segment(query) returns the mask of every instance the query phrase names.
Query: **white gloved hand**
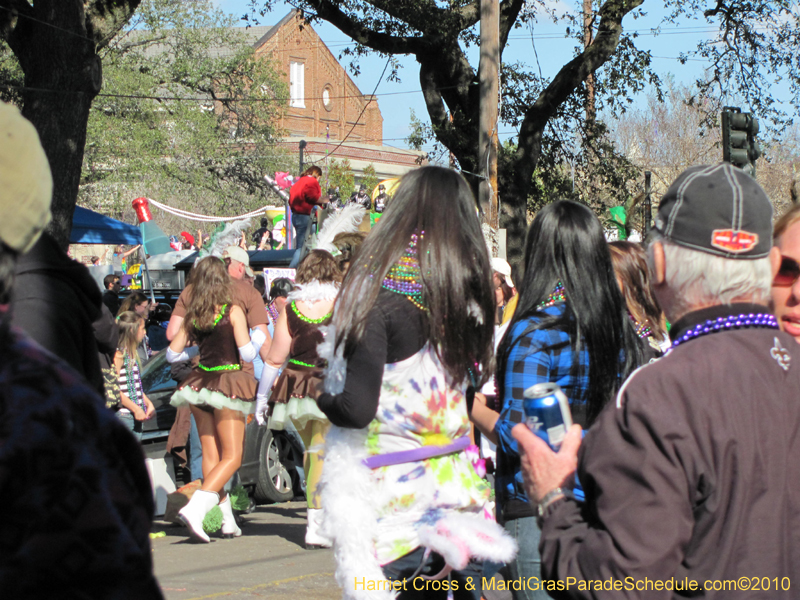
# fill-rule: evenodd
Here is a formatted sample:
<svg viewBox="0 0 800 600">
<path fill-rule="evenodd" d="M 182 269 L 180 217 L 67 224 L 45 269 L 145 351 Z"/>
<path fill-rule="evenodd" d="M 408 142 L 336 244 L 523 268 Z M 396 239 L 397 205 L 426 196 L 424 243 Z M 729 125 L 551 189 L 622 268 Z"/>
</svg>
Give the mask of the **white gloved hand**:
<svg viewBox="0 0 800 600">
<path fill-rule="evenodd" d="M 260 350 L 267 338 L 267 333 L 260 329 L 255 329 L 251 332 L 250 339 L 251 337 L 251 342 L 256 351 Z"/>
<path fill-rule="evenodd" d="M 266 425 L 266 414 L 268 406 L 268 400 L 271 389 L 279 373 L 279 369 L 270 365 L 265 363 L 263 367 L 262 374 L 259 384 L 256 400 L 256 407 L 255 416 L 259 425 Z"/>
<path fill-rule="evenodd" d="M 177 362 L 187 361 L 199 353 L 199 346 L 190 346 L 179 353 L 175 352 L 169 347 L 167 348 L 166 357 L 167 362 L 171 364 Z"/>
<path fill-rule="evenodd" d="M 256 349 L 254 348 L 252 342 L 238 348 L 239 353 L 242 360 L 246 362 L 253 362 L 258 353 Z"/>
</svg>

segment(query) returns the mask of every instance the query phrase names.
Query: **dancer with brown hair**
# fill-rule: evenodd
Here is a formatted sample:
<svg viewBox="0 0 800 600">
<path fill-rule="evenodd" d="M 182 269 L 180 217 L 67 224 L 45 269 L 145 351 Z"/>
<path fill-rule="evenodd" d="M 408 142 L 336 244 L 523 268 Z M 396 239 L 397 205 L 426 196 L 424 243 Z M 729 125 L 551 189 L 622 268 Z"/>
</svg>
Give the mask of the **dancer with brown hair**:
<svg viewBox="0 0 800 600">
<path fill-rule="evenodd" d="M 296 287 L 288 296 L 288 301 L 275 326 L 275 335 L 265 362 L 258 393 L 256 417 L 261 425 L 269 421 L 269 428 L 282 430 L 290 421 L 299 433 L 306 448 L 304 468 L 308 509 L 305 542 L 308 547 L 330 546 L 329 541 L 318 533 L 322 517 L 321 504 L 317 491 L 317 484 L 321 476 L 324 435 L 330 423 L 317 406 L 316 397 L 322 381 L 322 372 L 326 362 L 317 355 L 317 345 L 324 340 L 319 327 L 329 324 L 342 276 L 336 260 L 327 251 L 316 249 L 304 258 L 298 267 L 295 280 Z M 288 358 L 288 363 L 278 378 L 279 370 Z M 269 394 L 277 377 L 274 390 Z"/>
<path fill-rule="evenodd" d="M 203 485 L 178 514 L 193 536 L 203 542 L 210 541 L 201 526 L 206 513 L 218 503 L 222 512 L 222 535 L 226 538 L 241 536 L 241 532 L 234 519 L 230 499 L 222 487 L 241 466 L 246 415 L 253 412 L 256 383 L 250 374 L 241 370 L 242 361 L 251 362 L 257 354 L 251 343 L 244 311 L 232 302 L 232 283 L 224 262 L 217 257 L 206 257 L 196 264 L 192 273 L 192 283 L 194 288 L 182 326 L 167 350 L 167 360 L 172 363 L 190 358 L 191 353 L 183 350 L 191 340 L 198 344 L 200 361 L 173 396 L 171 402 L 174 407 L 189 403 L 198 428 L 202 447 Z"/>
</svg>

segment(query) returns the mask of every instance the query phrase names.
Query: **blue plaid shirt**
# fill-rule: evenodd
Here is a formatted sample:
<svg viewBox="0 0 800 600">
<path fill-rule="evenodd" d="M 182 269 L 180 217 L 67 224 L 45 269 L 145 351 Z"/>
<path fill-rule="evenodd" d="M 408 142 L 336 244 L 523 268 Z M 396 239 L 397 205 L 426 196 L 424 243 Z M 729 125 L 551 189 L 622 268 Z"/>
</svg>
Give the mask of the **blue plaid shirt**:
<svg viewBox="0 0 800 600">
<path fill-rule="evenodd" d="M 497 449 L 496 494 L 499 507 L 504 510 L 510 500 L 516 500 L 527 503 L 528 499 L 524 489 L 517 444 L 511 433 L 513 426 L 524 421 L 523 392 L 534 384 L 545 382 L 556 382 L 572 404 L 574 400 L 584 402 L 588 385 L 589 363 L 588 351 L 584 346 L 578 357 L 579 363 L 577 371 L 573 373 L 574 358 L 570 336 L 564 329 L 558 327 L 539 329 L 520 337 L 527 328 L 542 320 L 538 315 L 516 323 L 507 333 L 508 339 L 513 343 L 507 360 L 505 372 L 497 375 L 503 379 L 502 411 L 495 427 L 498 440 Z M 564 302 L 546 308 L 543 312 L 551 316 L 562 316 L 566 308 Z"/>
</svg>

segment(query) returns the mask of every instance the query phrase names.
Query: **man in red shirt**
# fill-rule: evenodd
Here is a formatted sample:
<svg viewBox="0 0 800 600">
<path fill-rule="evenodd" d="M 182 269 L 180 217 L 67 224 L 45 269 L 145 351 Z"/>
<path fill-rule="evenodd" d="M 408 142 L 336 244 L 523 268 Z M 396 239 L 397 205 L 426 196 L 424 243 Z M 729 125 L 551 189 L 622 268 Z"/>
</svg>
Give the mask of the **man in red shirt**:
<svg viewBox="0 0 800 600">
<path fill-rule="evenodd" d="M 290 190 L 290 206 L 292 213 L 291 219 L 295 230 L 295 246 L 296 250 L 289 267 L 294 269 L 300 261 L 301 253 L 309 227 L 311 213 L 315 205 L 319 205 L 327 203 L 327 197 L 322 197 L 319 182 L 322 172 L 320 168 L 314 165 L 305 170 L 300 177 L 292 186 Z"/>
</svg>

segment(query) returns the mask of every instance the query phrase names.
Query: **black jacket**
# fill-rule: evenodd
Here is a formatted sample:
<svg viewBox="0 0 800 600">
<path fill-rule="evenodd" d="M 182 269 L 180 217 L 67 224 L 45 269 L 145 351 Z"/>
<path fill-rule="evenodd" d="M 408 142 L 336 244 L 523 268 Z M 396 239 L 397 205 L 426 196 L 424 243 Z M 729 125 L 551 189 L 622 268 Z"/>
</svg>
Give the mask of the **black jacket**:
<svg viewBox="0 0 800 600">
<path fill-rule="evenodd" d="M 54 239 L 45 232 L 31 251 L 19 258 L 16 269 L 16 278 L 12 294 L 12 324 L 22 329 L 39 344 L 62 359 L 84 376 L 89 383 L 104 397 L 103 382 L 98 355 L 98 348 L 93 329 L 93 323 L 101 317 L 101 291 L 86 267 L 69 258 L 58 246 Z M 103 330 L 113 337 L 113 329 L 107 323 Z"/>
<path fill-rule="evenodd" d="M 784 578 L 800 582 L 800 412 L 800 347 L 791 336 L 770 328 L 728 329 L 686 341 L 657 361 L 639 368 L 625 383 L 616 401 L 605 408 L 585 437 L 579 455 L 579 476 L 586 494 L 585 506 L 570 500 L 554 504 L 541 521 L 542 574 L 550 579 L 601 580 L 639 581 L 696 580 L 701 596 L 722 598 L 791 597 L 773 589 Z M 733 314 L 769 312 L 765 307 L 746 303 L 725 307 L 713 307 L 694 312 L 675 323 L 670 334 L 674 340 L 704 320 Z M 672 598 L 698 595 L 675 591 L 645 592 L 623 588 L 616 591 L 579 591 L 577 583 L 568 592 L 554 593 L 555 598 Z M 739 581 L 742 577 L 771 579 L 772 592 L 756 593 L 727 586 L 726 592 L 702 591 L 706 581 Z"/>
</svg>

